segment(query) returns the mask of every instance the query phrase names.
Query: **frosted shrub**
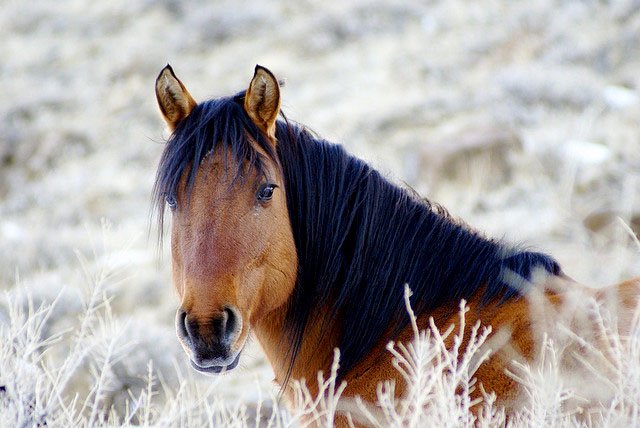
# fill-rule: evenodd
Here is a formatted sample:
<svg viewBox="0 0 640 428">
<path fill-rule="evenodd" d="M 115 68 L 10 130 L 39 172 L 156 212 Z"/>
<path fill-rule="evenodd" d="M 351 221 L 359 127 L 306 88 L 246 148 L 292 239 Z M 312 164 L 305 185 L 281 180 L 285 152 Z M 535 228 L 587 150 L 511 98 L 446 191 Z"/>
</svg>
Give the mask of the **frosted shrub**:
<svg viewBox="0 0 640 428">
<path fill-rule="evenodd" d="M 0 423 L 10 426 L 53 425 L 93 425 L 101 421 L 106 421 L 111 410 L 107 402 L 107 392 L 114 389 L 116 378 L 111 370 L 118 361 L 124 358 L 131 345 L 124 344 L 121 336 L 124 330 L 112 314 L 104 289 L 104 285 L 109 274 L 103 270 L 93 277 L 82 302 L 83 309 L 74 328 L 56 333 L 50 333 L 50 326 L 59 298 L 50 303 L 42 303 L 36 308 L 30 295 L 26 293 L 7 294 L 4 299 L 8 318 L 0 326 L 0 383 L 3 387 L 0 393 Z M 85 365 L 89 366 L 92 375 L 90 392 L 85 396 L 72 394 L 70 387 L 76 377 L 85 373 L 82 369 Z M 66 355 L 62 360 L 52 357 L 54 353 Z"/>
<path fill-rule="evenodd" d="M 331 426 L 337 422 L 349 424 L 361 423 L 378 427 L 430 427 L 551 426 L 638 426 L 640 419 L 640 311 L 633 316 L 629 336 L 618 336 L 616 321 L 594 303 L 593 312 L 599 332 L 597 343 L 586 339 L 559 323 L 553 336 L 543 334 L 537 359 L 529 364 L 514 362 L 508 366 L 509 373 L 523 387 L 522 409 L 506 417 L 504 411 L 495 404 L 495 396 L 482 390 L 474 381 L 474 373 L 489 354 L 484 351 L 491 329 L 478 324 L 465 328 L 466 305 L 461 302 L 458 326 L 440 333 L 432 321 L 427 330 L 420 331 L 409 303 L 410 290 L 406 289 L 405 298 L 414 336 L 412 343 L 390 343 L 387 348 L 394 358 L 394 365 L 407 385 L 404 396 L 396 398 L 394 382 L 388 381 L 378 386 L 378 402 L 374 405 L 342 396 L 346 385 L 337 381 L 340 353 L 336 350 L 330 373 L 318 373 L 319 395 L 311 395 L 304 379 L 294 384 L 294 411 L 283 410 L 275 390 L 260 393 L 257 403 L 229 402 L 215 380 L 205 383 L 195 380 L 191 372 L 183 372 L 176 366 L 177 386 L 170 387 L 164 380 L 169 373 L 158 371 L 151 361 L 141 372 L 132 373 L 139 385 L 134 389 L 118 372 L 140 345 L 123 336 L 127 326 L 113 313 L 104 285 L 111 274 L 98 270 L 98 274 L 88 276 L 90 285 L 84 290 L 81 313 L 72 329 L 60 332 L 48 328 L 59 299 L 36 306 L 30 298 L 7 294 L 0 325 L 0 425 L 6 427 L 43 425 L 52 426 L 263 426 L 272 427 Z M 577 373 L 565 373 L 564 364 L 568 355 L 578 362 Z M 89 385 L 85 390 L 72 387 L 78 381 Z"/>
<path fill-rule="evenodd" d="M 469 426 L 493 426 L 504 422 L 504 413 L 494 406 L 495 396 L 481 391 L 483 398 L 472 400 L 470 394 L 477 388 L 473 375 L 482 362 L 488 357 L 488 352 L 480 351 L 491 331 L 491 327 L 481 327 L 480 323 L 476 323 L 471 329 L 465 348 L 461 347 L 465 337 L 465 314 L 468 309 L 463 300 L 460 305 L 460 320 L 457 333 L 453 336 L 452 347 L 447 347 L 445 341 L 453 332 L 453 326 L 444 332 L 439 332 L 432 319 L 428 330 L 419 331 L 416 318 L 409 304 L 410 290 L 405 287 L 405 301 L 414 334 L 414 342 L 406 344 L 390 342 L 387 347 L 394 357 L 393 363 L 406 383 L 406 392 L 402 398 L 395 398 L 395 384 L 389 381 L 379 385 L 378 392 L 379 407 L 374 408 L 358 399 L 358 405 L 367 422 L 374 426 L 413 427 L 436 426 L 450 427 Z M 473 406 L 477 406 L 478 418 L 472 411 Z"/>
<path fill-rule="evenodd" d="M 26 312 L 14 302 L 10 301 L 7 307 L 7 322 L 0 326 L 0 416 L 0 423 L 4 426 L 29 426 L 41 424 L 47 421 L 56 421 L 65 417 L 64 411 L 55 400 L 60 398 L 53 394 L 52 380 L 43 366 L 43 351 L 59 340 L 60 336 L 53 336 L 42 340 L 42 331 L 51 313 L 52 306 L 43 306 L 35 309 L 31 303 Z"/>
</svg>

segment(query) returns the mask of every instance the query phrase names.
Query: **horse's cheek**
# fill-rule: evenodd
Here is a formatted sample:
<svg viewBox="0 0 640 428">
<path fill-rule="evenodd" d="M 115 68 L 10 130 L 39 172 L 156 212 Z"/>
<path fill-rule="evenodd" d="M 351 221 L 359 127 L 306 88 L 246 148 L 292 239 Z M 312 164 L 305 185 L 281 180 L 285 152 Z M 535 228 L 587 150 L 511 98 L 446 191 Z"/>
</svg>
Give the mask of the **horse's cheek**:
<svg viewBox="0 0 640 428">
<path fill-rule="evenodd" d="M 298 265 L 297 255 L 293 243 L 283 246 L 281 241 L 279 254 L 268 267 L 267 275 L 263 287 L 265 290 L 265 300 L 268 304 L 269 309 L 272 310 L 279 308 L 289 300 L 295 286 L 296 276 Z"/>
<path fill-rule="evenodd" d="M 270 250 L 276 253 L 278 257 L 270 257 L 263 255 L 259 260 L 259 264 L 246 273 L 244 280 L 245 286 L 241 287 L 238 294 L 238 302 L 249 302 L 249 308 L 251 323 L 255 323 L 268 313 L 280 307 L 289 299 L 296 280 L 297 262 L 296 254 L 287 248 L 283 250 L 277 246 L 270 246 Z"/>
<path fill-rule="evenodd" d="M 243 279 L 243 285 L 237 288 L 237 303 L 245 307 L 241 308 L 242 312 L 248 313 L 252 323 L 253 323 L 254 318 L 259 317 L 264 304 L 263 300 L 263 289 L 262 285 L 265 280 L 265 271 L 264 267 L 254 267 L 246 272 Z"/>
</svg>

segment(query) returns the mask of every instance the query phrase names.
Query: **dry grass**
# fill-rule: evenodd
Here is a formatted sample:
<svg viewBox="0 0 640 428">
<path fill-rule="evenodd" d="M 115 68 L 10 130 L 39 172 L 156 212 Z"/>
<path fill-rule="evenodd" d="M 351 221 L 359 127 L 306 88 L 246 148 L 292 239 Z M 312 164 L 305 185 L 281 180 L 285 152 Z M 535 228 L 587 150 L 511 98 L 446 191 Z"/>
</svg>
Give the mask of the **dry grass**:
<svg viewBox="0 0 640 428">
<path fill-rule="evenodd" d="M 110 273 L 103 272 L 89 285 L 81 316 L 71 330 L 59 333 L 46 333 L 60 299 L 35 307 L 29 295 L 25 301 L 8 295 L 5 300 L 6 320 L 0 327 L 0 411 L 3 426 L 216 426 L 250 427 L 333 426 L 337 417 L 345 418 L 350 424 L 359 423 L 377 427 L 486 427 L 503 426 L 507 421 L 503 410 L 495 405 L 495 395 L 482 391 L 482 398 L 472 400 L 470 394 L 477 386 L 472 375 L 488 354 L 483 349 L 491 329 L 476 323 L 471 329 L 463 348 L 466 306 L 461 302 L 459 331 L 439 332 L 433 323 L 428 331 L 419 331 L 409 303 L 410 290 L 406 287 L 405 298 L 415 335 L 413 343 L 389 343 L 388 350 L 393 354 L 395 365 L 408 385 L 406 395 L 395 397 L 393 383 L 387 382 L 379 385 L 376 405 L 358 400 L 340 398 L 346 384 L 336 384 L 336 373 L 339 366 L 339 351 L 335 351 L 334 363 L 326 378 L 319 372 L 320 395 L 312 397 L 303 381 L 296 383 L 295 410 L 280 407 L 272 390 L 263 391 L 256 385 L 262 395 L 250 407 L 243 401 L 231 402 L 211 385 L 207 387 L 184 373 L 178 373 L 178 386 L 172 388 L 163 383 L 163 374 L 149 361 L 145 372 L 137 373 L 143 381 L 139 387 L 125 387 L 126 397 L 116 402 L 113 393 L 123 387 L 117 366 L 124 363 L 135 344 L 122 336 L 126 330 L 114 316 L 104 290 L 104 280 Z M 561 345 L 546 333 L 540 347 L 540 358 L 531 364 L 513 362 L 510 371 L 525 392 L 521 410 L 509 415 L 508 425 L 514 427 L 560 426 L 637 426 L 640 420 L 640 307 L 636 312 L 629 337 L 615 335 L 615 318 L 593 306 L 604 334 L 608 348 L 603 350 L 575 335 L 555 334 Z M 607 365 L 605 372 L 582 357 L 581 385 L 588 385 L 587 390 L 575 388 L 575 382 L 560 362 L 566 352 L 568 339 Z M 74 378 L 87 376 L 83 367 L 88 368 L 91 388 L 74 394 L 71 383 Z M 447 347 L 444 340 L 452 333 L 454 345 Z M 597 400 L 587 398 L 594 391 L 600 392 Z M 63 358 L 54 357 L 63 347 Z M 560 324 L 557 331 L 565 331 Z"/>
</svg>

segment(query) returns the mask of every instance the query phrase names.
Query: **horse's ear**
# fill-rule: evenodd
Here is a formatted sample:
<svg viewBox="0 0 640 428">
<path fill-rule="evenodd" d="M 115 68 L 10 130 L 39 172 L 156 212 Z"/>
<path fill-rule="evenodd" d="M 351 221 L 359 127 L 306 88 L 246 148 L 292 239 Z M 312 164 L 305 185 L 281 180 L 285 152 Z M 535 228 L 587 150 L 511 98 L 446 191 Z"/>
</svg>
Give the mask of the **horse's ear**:
<svg viewBox="0 0 640 428">
<path fill-rule="evenodd" d="M 162 70 L 158 76 L 155 85 L 155 92 L 159 107 L 166 122 L 171 131 L 175 130 L 178 123 L 189 115 L 193 109 L 197 104 L 184 85 L 176 76 L 171 66 L 167 65 Z"/>
<path fill-rule="evenodd" d="M 278 81 L 270 70 L 256 64 L 254 75 L 246 92 L 244 104 L 244 108 L 246 112 L 255 124 L 266 134 L 271 137 L 275 137 L 275 124 L 280 108 L 280 90 Z"/>
</svg>

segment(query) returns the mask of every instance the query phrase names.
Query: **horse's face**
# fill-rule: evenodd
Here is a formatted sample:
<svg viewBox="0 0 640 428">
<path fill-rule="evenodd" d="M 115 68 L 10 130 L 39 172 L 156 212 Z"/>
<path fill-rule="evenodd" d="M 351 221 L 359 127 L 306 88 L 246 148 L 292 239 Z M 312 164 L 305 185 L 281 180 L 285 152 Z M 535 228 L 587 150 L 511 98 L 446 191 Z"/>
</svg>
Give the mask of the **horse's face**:
<svg viewBox="0 0 640 428">
<path fill-rule="evenodd" d="M 182 301 L 176 315 L 176 328 L 178 336 L 195 369 L 209 373 L 216 373 L 236 367 L 250 329 L 270 312 L 283 306 L 293 291 L 297 268 L 297 257 L 286 204 L 285 188 L 279 168 L 275 164 L 267 165 L 265 177 L 243 166 L 229 165 L 235 160 L 222 146 L 202 161 L 190 193 L 181 185 L 172 204 L 172 222 L 171 239 L 173 282 Z M 268 70 L 256 67 L 256 73 L 245 98 L 244 110 L 274 145 L 274 128 L 280 102 L 278 83 Z M 173 129 L 179 121 L 185 118 L 196 104 L 168 67 L 160 73 L 156 86 L 157 97 L 168 126 Z M 240 167 L 246 176 L 234 182 L 233 168 Z"/>
</svg>

